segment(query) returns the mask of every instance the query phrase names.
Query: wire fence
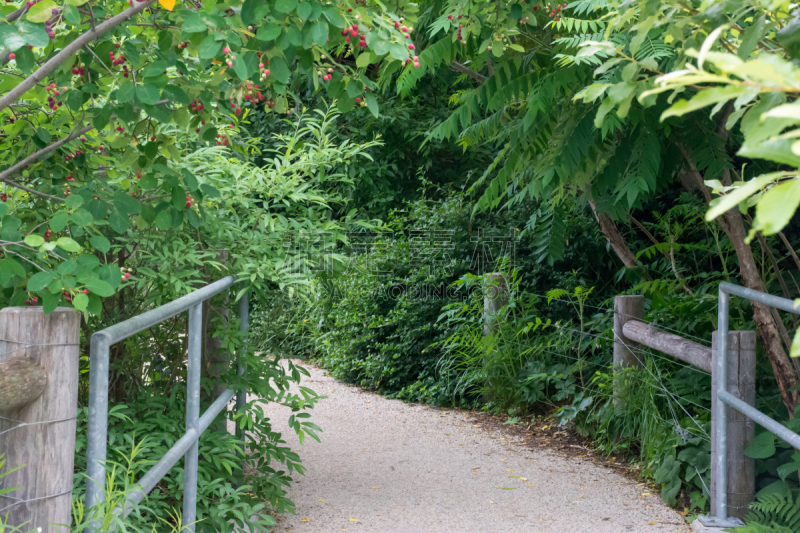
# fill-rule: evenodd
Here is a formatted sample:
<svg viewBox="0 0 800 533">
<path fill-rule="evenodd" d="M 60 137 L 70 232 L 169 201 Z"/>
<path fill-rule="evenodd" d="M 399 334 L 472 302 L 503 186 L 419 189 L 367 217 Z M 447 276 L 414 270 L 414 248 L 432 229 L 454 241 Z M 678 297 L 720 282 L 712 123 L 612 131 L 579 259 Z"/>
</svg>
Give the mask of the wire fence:
<svg viewBox="0 0 800 533">
<path fill-rule="evenodd" d="M 28 422 L 5 416 L 0 415 L 0 437 L 7 433 L 27 427 L 40 425 L 60 423 L 77 420 L 77 413 L 76 416 L 59 419 Z M 0 362 L 9 358 L 8 356 L 12 354 L 39 347 L 57 347 L 80 346 L 80 343 L 27 343 L 4 338 L 0 338 L 0 342 L 9 344 L 20 345 L 17 348 L 0 353 Z M 26 499 L 18 498 L 7 493 L 0 494 L 0 498 L 14 501 L 10 504 L 0 508 L 0 513 L 19 505 L 41 500 L 48 499 L 71 494 L 74 488 L 74 484 L 67 489 L 58 493 Z M 8 422 L 18 424 L 11 427 L 3 429 Z M 13 469 L 16 465 L 8 465 Z"/>
</svg>

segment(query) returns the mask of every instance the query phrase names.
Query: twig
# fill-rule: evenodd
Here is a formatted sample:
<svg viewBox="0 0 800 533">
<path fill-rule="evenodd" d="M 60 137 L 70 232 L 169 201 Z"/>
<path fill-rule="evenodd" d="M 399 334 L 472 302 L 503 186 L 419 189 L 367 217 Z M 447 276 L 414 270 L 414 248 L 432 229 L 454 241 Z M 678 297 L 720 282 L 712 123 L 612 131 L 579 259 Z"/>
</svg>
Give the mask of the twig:
<svg viewBox="0 0 800 533">
<path fill-rule="evenodd" d="M 139 14 L 153 4 L 156 0 L 145 0 L 144 2 L 138 3 L 115 16 L 105 21 L 93 29 L 88 31 L 73 41 L 52 57 L 25 80 L 0 98 L 0 112 L 17 100 L 51 72 L 56 69 L 66 60 L 74 55 L 87 44 L 102 35 L 109 30 L 125 22 L 130 20 L 131 16 Z"/>
<path fill-rule="evenodd" d="M 472 70 L 467 67 L 459 62 L 453 61 L 451 64 L 454 69 L 458 71 L 468 75 L 477 81 L 481 83 L 485 82 L 487 77 Z"/>
</svg>

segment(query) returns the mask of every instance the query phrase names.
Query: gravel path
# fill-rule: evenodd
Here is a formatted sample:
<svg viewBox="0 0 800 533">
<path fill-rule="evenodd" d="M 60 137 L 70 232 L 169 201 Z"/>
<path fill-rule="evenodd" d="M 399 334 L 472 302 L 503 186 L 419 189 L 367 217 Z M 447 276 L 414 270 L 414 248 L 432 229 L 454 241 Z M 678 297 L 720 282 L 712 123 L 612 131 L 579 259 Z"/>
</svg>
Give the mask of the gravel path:
<svg viewBox="0 0 800 533">
<path fill-rule="evenodd" d="M 303 384 L 328 397 L 313 408 L 311 420 L 323 429 L 321 444 L 309 438 L 301 448 L 295 433 L 285 426 L 289 411 L 272 403 L 265 407 L 277 430 L 282 431 L 293 449 L 297 449 L 308 472 L 293 483 L 289 493 L 296 505 L 297 515 L 283 515 L 273 532 L 317 533 L 342 531 L 366 533 L 406 533 L 535 532 L 540 533 L 663 532 L 690 531 L 679 514 L 665 505 L 658 495 L 651 495 L 646 487 L 584 459 L 562 457 L 545 449 L 532 449 L 518 439 L 475 426 L 467 412 L 406 403 L 363 391 L 328 377 L 323 370 L 296 360 L 312 373 Z"/>
</svg>

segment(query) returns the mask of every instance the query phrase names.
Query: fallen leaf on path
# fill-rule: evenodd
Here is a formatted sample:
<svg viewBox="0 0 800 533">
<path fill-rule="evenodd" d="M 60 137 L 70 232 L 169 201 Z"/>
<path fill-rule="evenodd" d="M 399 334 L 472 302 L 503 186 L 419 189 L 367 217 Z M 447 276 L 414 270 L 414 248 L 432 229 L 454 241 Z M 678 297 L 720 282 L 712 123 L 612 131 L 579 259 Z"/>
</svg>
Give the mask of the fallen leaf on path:
<svg viewBox="0 0 800 533">
<path fill-rule="evenodd" d="M 402 509 L 405 507 L 394 507 L 397 509 Z"/>
<path fill-rule="evenodd" d="M 538 485 L 532 484 L 527 484 L 530 486 L 535 487 Z"/>
<path fill-rule="evenodd" d="M 497 459 L 502 462 L 503 461 L 505 461 L 505 458 L 499 458 L 501 459 Z"/>
<path fill-rule="evenodd" d="M 324 500 L 318 500 L 319 502 L 326 503 Z"/>
<path fill-rule="evenodd" d="M 372 489 L 382 489 L 382 486 L 374 486 L 372 487 L 370 488 Z"/>
<path fill-rule="evenodd" d="M 520 477 L 519 479 L 524 482 L 528 480 L 528 478 Z"/>
<path fill-rule="evenodd" d="M 360 520 L 353 518 L 348 519 L 353 522 L 357 522 Z"/>
<path fill-rule="evenodd" d="M 652 521 L 647 524 L 649 525 L 654 525 L 655 523 L 655 521 Z"/>
<path fill-rule="evenodd" d="M 298 521 L 300 522 L 309 522 L 312 520 L 308 518 L 303 518 Z"/>
</svg>

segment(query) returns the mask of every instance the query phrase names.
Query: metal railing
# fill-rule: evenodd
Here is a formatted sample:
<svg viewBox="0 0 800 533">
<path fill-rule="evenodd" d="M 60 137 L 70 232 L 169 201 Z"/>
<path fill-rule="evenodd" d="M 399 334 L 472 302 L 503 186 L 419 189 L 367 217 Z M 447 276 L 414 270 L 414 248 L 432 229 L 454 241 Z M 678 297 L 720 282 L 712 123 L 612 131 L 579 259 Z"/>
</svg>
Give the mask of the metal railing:
<svg viewBox="0 0 800 533">
<path fill-rule="evenodd" d="M 180 459 L 185 455 L 183 511 L 183 531 L 195 532 L 196 517 L 198 454 L 199 437 L 228 404 L 235 391 L 226 389 L 200 417 L 200 390 L 202 335 L 202 306 L 204 301 L 230 288 L 238 280 L 229 276 L 180 298 L 93 334 L 91 340 L 90 363 L 87 466 L 86 508 L 103 503 L 105 494 L 108 417 L 109 368 L 109 347 L 184 311 L 189 310 L 188 328 L 186 432 L 138 482 L 138 487 L 126 497 L 128 502 L 139 503 Z M 248 296 L 246 292 L 239 301 L 240 331 L 248 332 Z M 239 391 L 236 400 L 237 410 L 244 406 L 246 400 L 244 391 Z M 114 511 L 128 515 L 134 507 L 127 505 Z M 244 372 L 240 363 L 238 373 Z"/>
<path fill-rule="evenodd" d="M 712 436 L 716 444 L 716 479 L 714 517 L 699 517 L 700 522 L 705 526 L 719 528 L 727 528 L 744 525 L 739 519 L 727 517 L 727 405 L 736 410 L 787 442 L 800 451 L 800 436 L 758 410 L 732 395 L 726 390 L 728 378 L 728 361 L 729 295 L 737 296 L 791 313 L 800 314 L 800 307 L 791 300 L 768 294 L 729 283 L 723 282 L 719 287 L 718 322 L 718 355 L 716 365 L 712 370 L 717 373 L 716 388 L 712 393 L 717 395 L 716 410 L 716 432 Z"/>
</svg>

